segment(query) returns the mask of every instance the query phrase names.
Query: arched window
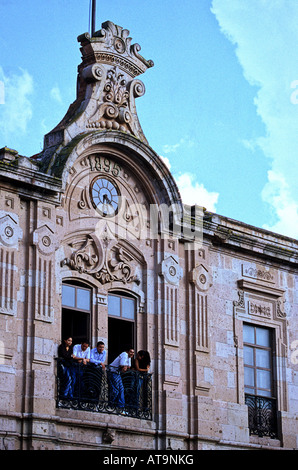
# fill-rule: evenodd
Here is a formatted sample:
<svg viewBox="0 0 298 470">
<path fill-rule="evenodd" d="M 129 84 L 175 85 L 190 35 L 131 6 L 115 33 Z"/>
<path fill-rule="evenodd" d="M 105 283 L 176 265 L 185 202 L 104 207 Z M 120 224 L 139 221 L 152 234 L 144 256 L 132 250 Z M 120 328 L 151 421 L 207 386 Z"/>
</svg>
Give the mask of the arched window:
<svg viewBox="0 0 298 470">
<path fill-rule="evenodd" d="M 109 356 L 109 363 L 111 363 L 124 349 L 127 344 L 129 344 L 133 347 L 135 347 L 135 323 L 136 303 L 136 299 L 128 294 L 119 292 L 113 292 L 108 295 L 108 334 Z"/>
<path fill-rule="evenodd" d="M 70 335 L 73 339 L 73 344 L 79 344 L 85 338 L 90 338 L 90 330 L 91 324 L 90 320 L 91 316 L 91 289 L 81 285 L 70 281 L 68 281 L 62 284 L 62 339 Z"/>
</svg>

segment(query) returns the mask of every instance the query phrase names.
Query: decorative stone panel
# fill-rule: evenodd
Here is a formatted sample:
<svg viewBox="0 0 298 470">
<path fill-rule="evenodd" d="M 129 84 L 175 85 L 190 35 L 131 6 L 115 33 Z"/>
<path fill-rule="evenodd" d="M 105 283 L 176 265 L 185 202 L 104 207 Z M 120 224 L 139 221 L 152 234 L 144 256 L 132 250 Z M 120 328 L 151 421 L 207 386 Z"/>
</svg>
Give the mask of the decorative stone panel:
<svg viewBox="0 0 298 470">
<path fill-rule="evenodd" d="M 15 247 L 18 245 L 18 241 L 22 236 L 22 231 L 15 220 L 11 215 L 7 214 L 0 218 L 0 244 L 1 244 L 7 247 Z"/>
<path fill-rule="evenodd" d="M 8 250 L 0 246 L 0 313 L 12 315 L 16 314 L 16 303 L 17 305 L 16 294 L 17 290 L 16 275 L 17 270 L 15 260 L 16 262 L 16 255 L 15 251 Z"/>
<path fill-rule="evenodd" d="M 54 232 L 49 225 L 45 224 L 34 231 L 32 235 L 32 243 L 36 246 L 35 261 L 36 265 L 35 274 L 34 291 L 35 319 L 48 322 L 53 322 L 54 313 L 53 300 L 54 284 L 54 265 L 55 267 L 54 256 L 55 251 L 58 247 L 58 242 Z"/>
<path fill-rule="evenodd" d="M 195 345 L 196 351 L 207 352 L 209 351 L 209 341 L 208 318 L 208 306 L 207 293 L 212 284 L 212 275 L 207 266 L 207 263 L 199 263 L 190 273 L 189 280 L 194 286 L 194 295 L 193 299 L 194 313 L 194 323 L 195 327 L 194 331 L 195 339 Z"/>
<path fill-rule="evenodd" d="M 161 265 L 160 274 L 164 277 L 165 281 L 166 282 L 170 284 L 175 286 L 179 285 L 179 282 L 182 277 L 183 273 L 183 269 L 179 266 L 178 256 L 172 255 L 162 261 Z"/>
<path fill-rule="evenodd" d="M 169 255 L 161 262 L 160 269 L 160 274 L 163 279 L 163 292 L 162 301 L 163 303 L 165 344 L 175 346 L 179 346 L 179 334 L 180 330 L 179 319 L 179 309 L 178 290 L 179 282 L 183 274 L 183 269 L 179 266 L 178 255 Z"/>
<path fill-rule="evenodd" d="M 18 245 L 19 241 L 22 237 L 22 231 L 19 226 L 18 221 L 18 216 L 13 214 L 8 214 L 2 211 L 1 210 L 0 225 L 0 313 L 11 315 L 15 315 L 17 307 L 17 290 L 18 286 L 17 271 Z"/>
<path fill-rule="evenodd" d="M 206 292 L 212 285 L 212 276 L 211 274 L 205 265 L 201 264 L 194 268 L 190 274 L 190 281 L 194 283 L 196 288 L 200 291 L 202 292 Z"/>
</svg>

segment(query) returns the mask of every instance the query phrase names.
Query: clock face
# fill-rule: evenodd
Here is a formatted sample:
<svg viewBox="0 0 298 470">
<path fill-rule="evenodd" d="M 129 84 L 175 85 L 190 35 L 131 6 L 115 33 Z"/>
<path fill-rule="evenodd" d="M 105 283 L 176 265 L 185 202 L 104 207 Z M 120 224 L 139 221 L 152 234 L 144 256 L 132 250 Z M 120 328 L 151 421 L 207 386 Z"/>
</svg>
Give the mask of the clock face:
<svg viewBox="0 0 298 470">
<path fill-rule="evenodd" d="M 91 189 L 91 194 L 93 203 L 97 210 L 104 216 L 109 216 L 111 217 L 117 214 L 119 203 L 119 192 L 116 186 L 109 179 L 103 178 L 97 178 L 93 183 Z"/>
</svg>

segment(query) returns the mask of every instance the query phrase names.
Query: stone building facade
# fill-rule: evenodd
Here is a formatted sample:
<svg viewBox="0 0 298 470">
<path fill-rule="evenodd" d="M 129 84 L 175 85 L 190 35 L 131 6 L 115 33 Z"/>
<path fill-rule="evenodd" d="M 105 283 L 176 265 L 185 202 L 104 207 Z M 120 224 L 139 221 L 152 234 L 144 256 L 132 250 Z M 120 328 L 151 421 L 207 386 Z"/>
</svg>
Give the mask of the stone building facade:
<svg viewBox="0 0 298 470">
<path fill-rule="evenodd" d="M 169 170 L 147 142 L 137 116 L 135 99 L 145 94 L 144 86 L 138 77 L 154 64 L 140 56 L 140 46 L 131 43 L 128 31 L 107 21 L 91 38 L 88 33 L 80 36 L 82 63 L 78 66 L 77 97 L 64 118 L 44 139 L 44 149 L 40 154 L 27 158 L 8 148 L 1 148 L 0 156 L 0 449 L 222 449 L 297 448 L 298 279 L 297 272 L 297 241 L 194 207 L 183 205 L 177 186 Z M 78 406 L 74 401 L 63 407 L 58 398 L 57 347 L 68 332 L 77 343 L 87 335 L 93 348 L 99 339 L 105 343 L 109 362 L 131 341 L 135 350 L 146 349 L 151 354 L 149 414 L 140 416 L 113 412 L 108 408 Z M 114 311 L 115 304 L 124 306 Z"/>
</svg>

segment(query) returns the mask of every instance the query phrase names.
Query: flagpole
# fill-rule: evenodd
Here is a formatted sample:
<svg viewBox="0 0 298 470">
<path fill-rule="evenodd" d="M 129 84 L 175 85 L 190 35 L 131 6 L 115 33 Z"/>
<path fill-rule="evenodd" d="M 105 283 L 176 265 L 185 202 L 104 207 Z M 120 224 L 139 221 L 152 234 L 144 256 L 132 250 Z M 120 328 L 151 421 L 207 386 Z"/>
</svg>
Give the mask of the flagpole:
<svg viewBox="0 0 298 470">
<path fill-rule="evenodd" d="M 94 34 L 96 29 L 96 0 L 92 0 L 92 21 L 91 32 L 91 36 L 92 38 Z"/>
</svg>

